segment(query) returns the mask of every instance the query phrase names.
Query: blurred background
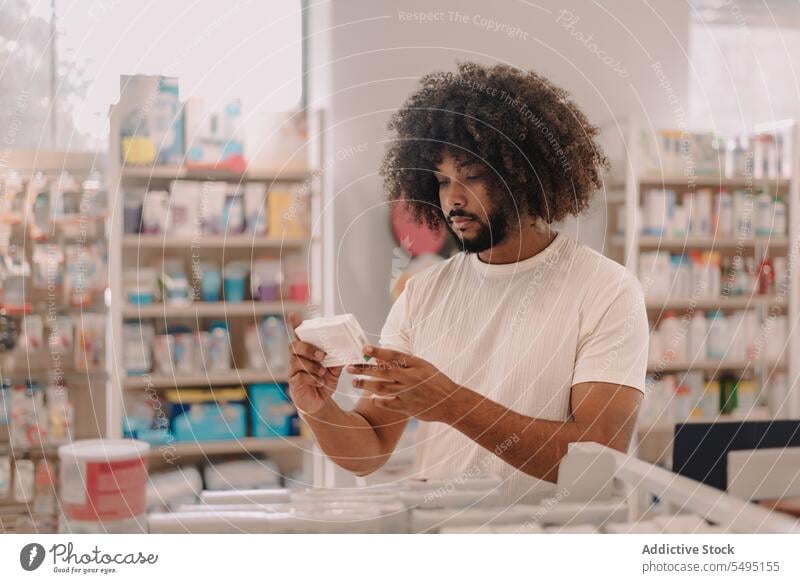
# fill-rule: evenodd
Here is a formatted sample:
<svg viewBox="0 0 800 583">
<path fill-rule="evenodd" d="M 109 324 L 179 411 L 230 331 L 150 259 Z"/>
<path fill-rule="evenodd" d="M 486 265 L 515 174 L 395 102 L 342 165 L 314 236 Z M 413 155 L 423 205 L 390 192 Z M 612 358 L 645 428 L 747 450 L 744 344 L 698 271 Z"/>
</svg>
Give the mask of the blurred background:
<svg viewBox="0 0 800 583">
<path fill-rule="evenodd" d="M 337 471 L 320 455 L 285 394 L 288 310 L 312 315 L 354 314 L 371 341 L 376 341 L 389 309 L 409 275 L 449 256 L 456 248 L 440 233 L 430 233 L 387 204 L 378 170 L 388 139 L 387 120 L 428 72 L 454 70 L 457 62 L 502 63 L 542 74 L 567 90 L 600 131 L 612 167 L 589 212 L 558 228 L 628 267 L 643 283 L 651 329 L 647 396 L 633 450 L 643 459 L 675 470 L 676 426 L 787 422 L 800 416 L 797 322 L 800 294 L 794 268 L 800 233 L 800 176 L 797 122 L 800 117 L 800 5 L 793 0 L 559 1 L 317 2 L 312 0 L 139 2 L 91 0 L 8 0 L 0 6 L 0 368 L 3 408 L 0 415 L 0 500 L 4 529 L 27 528 L 41 516 L 54 516 L 57 446 L 88 437 L 133 437 L 150 443 L 150 471 L 160 500 L 195 494 L 200 487 L 365 483 Z M 413 458 L 413 426 L 385 471 L 372 481 L 401 477 Z M 357 397 L 346 381 L 338 398 L 345 404 Z M 785 446 L 799 434 L 790 429 L 774 446 Z"/>
</svg>

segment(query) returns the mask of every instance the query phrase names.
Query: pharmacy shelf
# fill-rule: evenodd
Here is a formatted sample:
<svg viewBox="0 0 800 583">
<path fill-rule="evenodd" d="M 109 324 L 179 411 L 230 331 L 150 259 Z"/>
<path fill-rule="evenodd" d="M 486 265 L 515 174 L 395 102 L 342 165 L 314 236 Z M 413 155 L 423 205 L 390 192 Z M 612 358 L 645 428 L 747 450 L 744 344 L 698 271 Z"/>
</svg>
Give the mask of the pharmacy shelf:
<svg viewBox="0 0 800 583">
<path fill-rule="evenodd" d="M 786 248 L 789 241 L 787 237 L 759 237 L 737 238 L 689 237 L 678 239 L 671 239 L 655 236 L 639 236 L 638 241 L 639 247 L 643 249 L 659 249 L 671 251 L 679 251 L 697 249 L 748 249 L 757 247 L 764 248 Z M 624 244 L 624 238 L 615 237 L 614 241 L 618 244 Z"/>
<path fill-rule="evenodd" d="M 254 249 L 283 249 L 288 248 L 295 249 L 305 247 L 309 240 L 293 238 L 284 239 L 276 237 L 243 235 L 204 235 L 188 236 L 138 235 L 125 235 L 122 239 L 122 247 L 128 249 L 160 249 L 175 248 L 192 249 L 201 248 Z"/>
<path fill-rule="evenodd" d="M 648 373 L 656 372 L 661 373 L 690 372 L 688 371 L 709 372 L 714 372 L 730 370 L 741 370 L 759 368 L 766 368 L 770 370 L 775 370 L 786 367 L 786 362 L 774 362 L 759 360 L 697 360 L 695 361 L 690 361 L 662 363 L 648 363 Z"/>
<path fill-rule="evenodd" d="M 128 377 L 123 380 L 123 388 L 131 390 L 148 388 L 163 389 L 185 387 L 205 387 L 239 385 L 266 382 L 287 382 L 287 378 L 283 376 L 275 376 L 266 371 L 241 369 L 221 373 L 213 372 L 206 374 L 178 374 L 174 375 L 152 374 L 133 377 Z"/>
<path fill-rule="evenodd" d="M 253 169 L 243 172 L 237 172 L 226 169 L 210 169 L 188 168 L 184 166 L 169 166 L 158 165 L 141 167 L 127 166 L 121 168 L 121 178 L 144 180 L 173 180 L 177 179 L 188 180 L 223 180 L 233 182 L 245 182 L 249 181 L 287 183 L 296 183 L 308 180 L 312 176 L 308 171 L 292 169 L 286 171 L 278 170 L 265 170 Z"/>
<path fill-rule="evenodd" d="M 190 317 L 197 318 L 218 316 L 223 317 L 243 317 L 282 313 L 292 311 L 300 311 L 306 308 L 306 304 L 302 302 L 285 301 L 265 302 L 246 301 L 240 302 L 226 302 L 197 302 L 184 305 L 175 305 L 159 303 L 140 305 L 126 304 L 122 310 L 122 318 L 179 318 Z"/>
<path fill-rule="evenodd" d="M 44 457 L 53 457 L 57 455 L 57 450 L 60 445 L 45 443 L 32 446 L 15 446 L 8 442 L 0 443 L 0 455 L 7 455 L 17 459 L 25 459 L 32 458 L 36 459 Z"/>
<path fill-rule="evenodd" d="M 171 458 L 195 456 L 206 456 L 226 454 L 258 453 L 299 452 L 309 451 L 312 446 L 312 441 L 304 437 L 282 437 L 264 438 L 248 437 L 248 438 L 203 442 L 172 442 L 161 446 L 155 445 L 151 446 L 150 453 L 151 459 L 161 457 L 164 453 L 161 449 L 167 449 Z"/>
<path fill-rule="evenodd" d="M 676 297 L 667 290 L 657 290 L 663 298 L 647 297 L 646 304 L 649 323 L 655 325 L 662 312 L 669 310 L 757 310 L 760 323 L 777 311 L 790 323 L 800 321 L 800 272 L 797 268 L 797 255 L 794 251 L 800 243 L 800 150 L 794 146 L 800 143 L 800 123 L 794 123 L 791 132 L 791 178 L 758 178 L 741 176 L 731 179 L 715 169 L 707 175 L 686 176 L 678 172 L 659 172 L 645 168 L 641 139 L 653 130 L 634 116 L 626 120 L 622 133 L 617 126 L 603 137 L 609 140 L 606 151 L 623 152 L 616 163 L 618 178 L 624 178 L 625 203 L 611 209 L 607 226 L 608 255 L 623 264 L 632 274 L 639 275 L 640 256 L 645 252 L 684 253 L 691 251 L 717 251 L 726 256 L 738 255 L 755 258 L 757 265 L 761 255 L 787 257 L 787 283 L 779 295 L 756 296 L 752 295 L 689 299 Z M 715 192 L 721 188 L 729 191 L 762 189 L 771 195 L 779 194 L 786 206 L 787 230 L 785 234 L 771 236 L 751 235 L 665 237 L 644 235 L 642 231 L 642 193 L 649 189 L 672 189 L 681 197 L 683 193 L 697 191 L 702 188 Z M 755 362 L 714 361 L 674 362 L 665 366 L 648 365 L 649 372 L 679 373 L 694 370 L 713 375 L 717 371 L 740 373 L 750 367 L 758 387 L 769 389 L 770 376 L 773 370 L 785 371 L 790 392 L 789 414 L 796 416 L 800 413 L 800 395 L 797 389 L 800 384 L 800 336 L 790 333 L 786 341 L 786 355 L 779 363 L 763 358 Z"/>
<path fill-rule="evenodd" d="M 790 187 L 791 181 L 784 178 L 767 177 L 759 178 L 729 178 L 710 175 L 708 176 L 695 176 L 691 178 L 691 184 L 698 188 L 737 188 L 742 189 L 750 187 L 758 187 L 769 186 L 783 189 Z M 690 179 L 683 175 L 671 175 L 647 174 L 639 177 L 639 184 L 645 186 L 676 186 L 686 188 L 690 185 Z"/>
<path fill-rule="evenodd" d="M 646 307 L 648 311 L 667 310 L 684 310 L 693 309 L 702 310 L 725 309 L 753 309 L 763 307 L 778 307 L 787 305 L 786 297 L 771 296 L 729 296 L 710 298 L 701 298 L 694 300 L 681 299 L 677 300 L 667 298 L 663 299 L 650 298 L 646 299 Z"/>
</svg>

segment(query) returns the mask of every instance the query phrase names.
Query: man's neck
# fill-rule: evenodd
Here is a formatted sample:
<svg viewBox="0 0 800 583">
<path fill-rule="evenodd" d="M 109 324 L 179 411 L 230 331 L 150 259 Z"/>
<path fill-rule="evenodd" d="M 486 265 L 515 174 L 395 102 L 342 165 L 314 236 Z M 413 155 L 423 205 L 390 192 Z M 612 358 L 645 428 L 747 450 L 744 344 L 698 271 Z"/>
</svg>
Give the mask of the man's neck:
<svg viewBox="0 0 800 583">
<path fill-rule="evenodd" d="M 490 264 L 508 264 L 522 261 L 536 255 L 549 246 L 556 234 L 547 224 L 543 229 L 531 226 L 524 226 L 511 230 L 503 242 L 485 251 L 478 253 L 478 257 L 482 262 Z"/>
</svg>

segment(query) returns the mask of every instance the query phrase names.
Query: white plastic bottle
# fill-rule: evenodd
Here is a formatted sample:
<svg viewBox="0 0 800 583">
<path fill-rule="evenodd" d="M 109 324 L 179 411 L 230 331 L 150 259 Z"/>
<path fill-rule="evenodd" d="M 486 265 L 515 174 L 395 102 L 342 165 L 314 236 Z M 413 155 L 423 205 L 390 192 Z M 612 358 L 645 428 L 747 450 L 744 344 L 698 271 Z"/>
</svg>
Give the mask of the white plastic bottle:
<svg viewBox="0 0 800 583">
<path fill-rule="evenodd" d="M 728 340 L 728 328 L 726 319 L 721 310 L 715 310 L 709 314 L 707 349 L 709 359 L 720 360 L 724 358 L 726 353 Z"/>
<path fill-rule="evenodd" d="M 707 322 L 704 312 L 700 311 L 696 311 L 690 321 L 688 339 L 688 361 L 703 360 L 708 359 L 706 340 L 706 336 L 708 331 Z"/>
<path fill-rule="evenodd" d="M 733 233 L 734 222 L 733 217 L 733 202 L 730 193 L 723 190 L 718 193 L 716 199 L 716 235 L 719 237 L 731 237 Z"/>
<path fill-rule="evenodd" d="M 682 338 L 680 323 L 673 312 L 667 312 L 660 322 L 659 327 L 660 336 L 662 344 L 662 358 L 665 362 L 684 361 L 686 356 L 685 343 L 685 338 Z"/>
</svg>

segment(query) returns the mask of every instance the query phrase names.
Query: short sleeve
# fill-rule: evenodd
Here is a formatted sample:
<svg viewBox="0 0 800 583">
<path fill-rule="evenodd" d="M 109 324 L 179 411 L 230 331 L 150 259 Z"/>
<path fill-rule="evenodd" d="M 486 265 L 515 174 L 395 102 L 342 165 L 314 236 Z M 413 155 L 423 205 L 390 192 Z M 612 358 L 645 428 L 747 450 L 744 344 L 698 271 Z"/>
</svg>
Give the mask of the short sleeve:
<svg viewBox="0 0 800 583">
<path fill-rule="evenodd" d="M 409 293 L 408 286 L 407 286 L 394 303 L 388 315 L 381 332 L 380 342 L 381 346 L 410 354 L 412 353 L 410 332 L 411 330 L 409 304 Z"/>
<path fill-rule="evenodd" d="M 573 377 L 573 385 L 588 382 L 599 382 L 629 386 L 644 392 L 647 367 L 649 332 L 644 298 L 638 281 L 631 276 L 626 276 L 607 286 L 602 292 L 588 299 L 582 319 Z"/>
</svg>

